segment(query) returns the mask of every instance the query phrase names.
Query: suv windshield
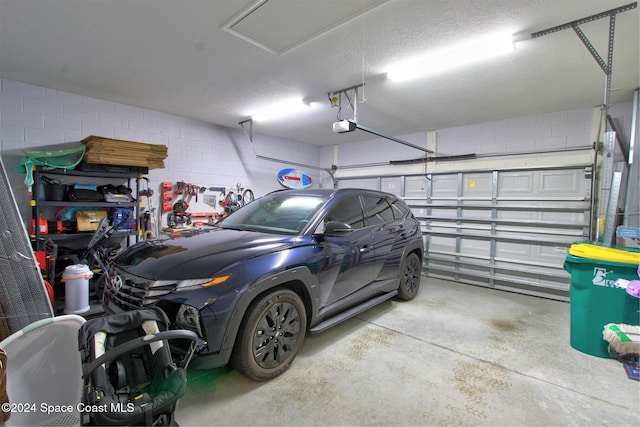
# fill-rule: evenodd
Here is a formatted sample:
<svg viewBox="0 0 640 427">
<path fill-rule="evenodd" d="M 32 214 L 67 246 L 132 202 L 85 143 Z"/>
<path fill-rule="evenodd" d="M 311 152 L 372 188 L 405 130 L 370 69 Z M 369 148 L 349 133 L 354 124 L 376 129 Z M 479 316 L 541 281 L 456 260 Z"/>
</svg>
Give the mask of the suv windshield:
<svg viewBox="0 0 640 427">
<path fill-rule="evenodd" d="M 220 222 L 219 226 L 223 228 L 262 231 L 285 234 L 296 234 L 302 230 L 328 199 L 319 195 L 310 195 L 275 193 L 263 197 L 241 208 Z"/>
</svg>

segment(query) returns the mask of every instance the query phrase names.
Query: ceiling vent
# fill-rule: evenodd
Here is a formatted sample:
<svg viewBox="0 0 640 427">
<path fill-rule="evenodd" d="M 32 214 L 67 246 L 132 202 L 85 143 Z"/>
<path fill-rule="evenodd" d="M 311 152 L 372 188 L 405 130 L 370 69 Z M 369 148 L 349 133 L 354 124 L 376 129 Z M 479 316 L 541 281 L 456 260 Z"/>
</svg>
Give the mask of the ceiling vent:
<svg viewBox="0 0 640 427">
<path fill-rule="evenodd" d="M 226 24 L 224 30 L 246 41 L 275 55 L 282 55 L 317 37 L 321 36 L 342 24 L 354 19 L 387 2 L 389 0 L 375 0 L 364 2 L 348 1 L 302 1 L 280 0 L 259 0 Z"/>
</svg>

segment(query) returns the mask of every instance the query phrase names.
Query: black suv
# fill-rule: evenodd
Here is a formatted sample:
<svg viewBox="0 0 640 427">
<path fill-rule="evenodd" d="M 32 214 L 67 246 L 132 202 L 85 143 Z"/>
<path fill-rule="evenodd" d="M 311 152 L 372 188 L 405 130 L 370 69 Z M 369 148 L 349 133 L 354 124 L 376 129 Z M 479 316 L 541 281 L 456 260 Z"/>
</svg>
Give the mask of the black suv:
<svg viewBox="0 0 640 427">
<path fill-rule="evenodd" d="M 393 297 L 410 301 L 418 292 L 422 268 L 423 244 L 420 225 L 405 203 L 394 195 L 364 189 L 306 189 L 276 191 L 254 201 L 234 212 L 214 227 L 167 235 L 164 239 L 142 241 L 124 250 L 114 261 L 107 275 L 103 304 L 108 313 L 155 305 L 163 309 L 171 319 L 173 328 L 193 330 L 201 339 L 194 365 L 214 368 L 229 364 L 249 378 L 259 381 L 277 376 L 289 367 L 302 345 L 306 332 L 319 332 Z"/>
</svg>

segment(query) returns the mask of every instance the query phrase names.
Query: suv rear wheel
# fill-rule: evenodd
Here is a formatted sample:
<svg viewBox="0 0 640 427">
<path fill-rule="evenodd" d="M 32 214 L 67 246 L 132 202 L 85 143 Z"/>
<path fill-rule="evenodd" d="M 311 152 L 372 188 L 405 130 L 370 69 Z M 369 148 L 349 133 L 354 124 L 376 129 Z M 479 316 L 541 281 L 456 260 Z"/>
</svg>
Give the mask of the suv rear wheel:
<svg viewBox="0 0 640 427">
<path fill-rule="evenodd" d="M 231 359 L 231 365 L 242 374 L 255 381 L 264 381 L 272 378 L 287 370 L 299 351 L 304 340 L 306 329 L 306 312 L 303 302 L 295 292 L 287 289 L 279 289 L 262 296 L 249 307 L 240 328 Z"/>
<path fill-rule="evenodd" d="M 397 298 L 401 300 L 408 301 L 413 299 L 417 294 L 419 288 L 421 277 L 421 264 L 420 259 L 416 253 L 412 252 L 404 260 L 401 270 L 400 284 L 398 290 Z"/>
</svg>

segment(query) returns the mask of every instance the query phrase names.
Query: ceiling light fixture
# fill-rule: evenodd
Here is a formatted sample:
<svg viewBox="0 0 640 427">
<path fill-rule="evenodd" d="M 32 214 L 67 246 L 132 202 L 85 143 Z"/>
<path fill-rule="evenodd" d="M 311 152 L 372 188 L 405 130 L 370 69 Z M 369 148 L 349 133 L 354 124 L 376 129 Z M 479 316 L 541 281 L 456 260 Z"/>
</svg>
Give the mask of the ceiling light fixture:
<svg viewBox="0 0 640 427">
<path fill-rule="evenodd" d="M 260 110 L 251 115 L 251 118 L 255 121 L 265 121 L 283 117 L 296 114 L 309 109 L 311 105 L 310 103 L 306 102 L 301 98 L 297 97 L 278 102 Z"/>
<path fill-rule="evenodd" d="M 426 76 L 473 63 L 514 50 L 515 46 L 512 33 L 501 33 L 486 36 L 478 37 L 448 48 L 429 53 L 416 59 L 393 66 L 387 73 L 387 77 L 394 81 L 402 81 Z"/>
</svg>

